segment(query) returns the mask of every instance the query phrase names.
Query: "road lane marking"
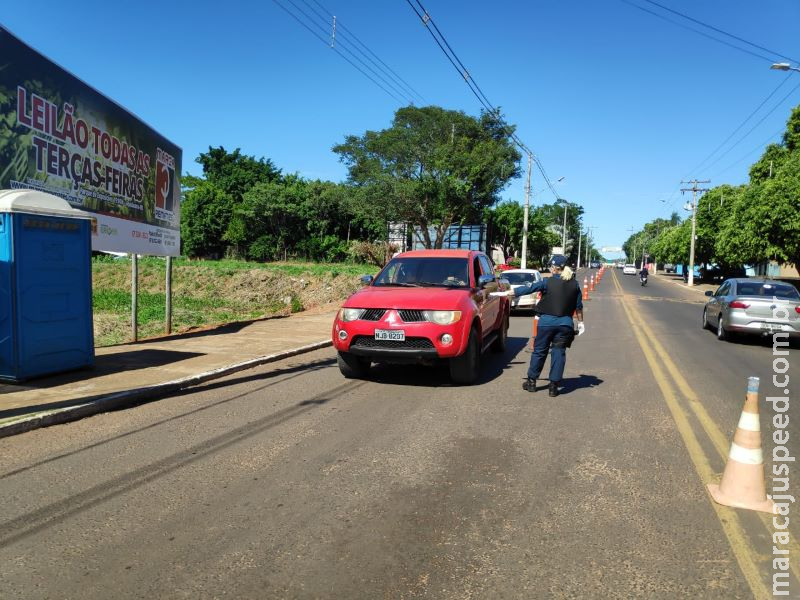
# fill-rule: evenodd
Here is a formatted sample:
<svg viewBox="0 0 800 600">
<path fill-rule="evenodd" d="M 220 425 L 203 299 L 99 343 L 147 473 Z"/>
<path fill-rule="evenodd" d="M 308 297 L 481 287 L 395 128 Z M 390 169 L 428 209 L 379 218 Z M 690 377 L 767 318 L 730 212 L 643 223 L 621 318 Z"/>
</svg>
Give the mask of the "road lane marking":
<svg viewBox="0 0 800 600">
<path fill-rule="evenodd" d="M 615 285 L 622 294 L 621 302 L 632 329 L 664 398 L 686 447 L 690 458 L 703 485 L 715 480 L 716 475 L 691 426 L 688 416 L 657 359 L 655 351 L 648 343 L 642 322 L 634 318 L 632 309 L 628 305 L 627 299 L 619 284 L 616 274 L 612 274 Z M 742 573 L 755 597 L 765 599 L 770 597 L 768 589 L 764 582 L 758 564 L 758 556 L 754 548 L 749 544 L 743 527 L 735 511 L 731 508 L 719 505 L 712 500 L 711 504 L 726 536 Z"/>
<path fill-rule="evenodd" d="M 645 321 L 636 311 L 631 311 L 651 344 L 683 396 L 714 447 L 725 464 L 729 456 L 731 442 L 710 415 L 701 401 L 661 343 Z M 767 513 L 757 512 L 758 517 L 766 529 L 771 540 L 774 531 L 772 524 L 772 516 Z M 787 546 L 791 556 L 800 557 L 800 545 L 793 534 Z M 790 562 L 790 568 L 796 579 L 800 582 L 800 561 L 795 560 Z M 615 284 L 622 295 L 623 302 L 629 297 L 621 287 L 614 274 Z"/>
</svg>

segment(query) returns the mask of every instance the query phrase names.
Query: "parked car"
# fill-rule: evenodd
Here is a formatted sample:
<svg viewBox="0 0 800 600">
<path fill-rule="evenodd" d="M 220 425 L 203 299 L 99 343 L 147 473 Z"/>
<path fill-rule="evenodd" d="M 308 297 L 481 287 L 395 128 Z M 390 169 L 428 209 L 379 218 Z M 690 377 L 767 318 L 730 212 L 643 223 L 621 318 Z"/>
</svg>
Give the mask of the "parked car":
<svg viewBox="0 0 800 600">
<path fill-rule="evenodd" d="M 458 384 L 472 384 L 478 377 L 481 354 L 489 348 L 502 353 L 506 348 L 510 308 L 509 297 L 491 296 L 492 292 L 509 289 L 497 276 L 489 258 L 482 252 L 466 250 L 420 250 L 397 254 L 375 277 L 365 276 L 362 280 L 366 285 L 347 299 L 334 320 L 332 334 L 339 370 L 346 378 L 363 378 L 367 376 L 372 362 L 431 364 L 443 360 L 448 362 L 451 379 Z"/>
<path fill-rule="evenodd" d="M 789 333 L 793 337 L 800 336 L 800 294 L 793 285 L 773 280 L 750 278 L 732 278 L 723 282 L 715 292 L 707 291 L 706 295 L 710 297 L 703 310 L 702 324 L 705 329 L 716 329 L 718 339 L 722 340 L 730 338 L 737 334 L 748 334 L 767 335 L 779 332 Z"/>
<path fill-rule="evenodd" d="M 722 267 L 717 265 L 713 265 L 706 268 L 700 268 L 699 271 L 700 279 L 705 282 L 711 282 L 722 281 L 726 279 L 739 278 L 746 278 L 746 271 L 744 267 Z"/>
<path fill-rule="evenodd" d="M 625 264 L 623 268 L 623 274 L 630 275 L 635 275 L 637 272 L 636 266 L 633 264 Z"/>
<path fill-rule="evenodd" d="M 665 263 L 663 267 L 666 274 L 667 273 L 675 273 L 676 271 L 676 267 L 674 264 L 670 263 Z"/>
<path fill-rule="evenodd" d="M 502 274 L 502 278 L 508 281 L 512 289 L 516 289 L 525 285 L 542 280 L 542 275 L 538 270 L 530 269 L 514 269 L 506 271 Z M 538 301 L 539 294 L 529 294 L 511 299 L 511 310 L 533 310 Z"/>
<path fill-rule="evenodd" d="M 594 261 L 590 262 L 590 268 L 593 269 L 598 269 L 601 267 L 601 263 L 598 261 Z"/>
</svg>

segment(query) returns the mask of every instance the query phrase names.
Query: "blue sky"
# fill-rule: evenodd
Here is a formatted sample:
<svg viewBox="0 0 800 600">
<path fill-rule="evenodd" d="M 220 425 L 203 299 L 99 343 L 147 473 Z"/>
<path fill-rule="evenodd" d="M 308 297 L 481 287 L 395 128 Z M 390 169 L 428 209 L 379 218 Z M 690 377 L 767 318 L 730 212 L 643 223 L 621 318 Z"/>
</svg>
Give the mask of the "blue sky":
<svg viewBox="0 0 800 600">
<path fill-rule="evenodd" d="M 800 58 L 800 4 L 795 0 L 657 0 L 663 5 L 769 50 L 758 49 L 683 20 L 643 0 L 494 0 L 424 0 L 422 4 L 492 104 L 500 107 L 525 144 L 535 152 L 552 182 L 565 178 L 555 189 L 567 200 L 583 205 L 597 245 L 620 245 L 635 227 L 676 210 L 682 215 L 681 179 L 712 179 L 711 185 L 745 183 L 748 169 L 769 141 L 778 141 L 792 107 L 800 102 L 800 75 L 769 70 L 770 63 Z M 388 127 L 395 110 L 412 98 L 417 105 L 433 104 L 477 115 L 481 107 L 405 0 L 289 0 L 168 2 L 147 0 L 131 3 L 77 0 L 67 6 L 54 0 L 4 3 L 0 22 L 21 39 L 132 112 L 183 149 L 183 173 L 201 174 L 196 157 L 213 145 L 272 160 L 282 171 L 336 181 L 345 180 L 347 171 L 330 148 L 348 135 Z M 336 14 L 342 50 L 353 34 L 423 98 L 387 94 L 292 18 L 279 4 L 305 19 L 298 11 Z M 533 205 L 555 200 L 538 170 L 533 170 Z M 524 201 L 524 177 L 503 190 L 502 198 Z M 715 151 L 782 82 L 781 89 L 714 155 Z M 755 56 L 690 31 L 689 26 L 752 52 Z M 650 14 L 630 4 L 656 12 L 681 25 Z"/>
</svg>

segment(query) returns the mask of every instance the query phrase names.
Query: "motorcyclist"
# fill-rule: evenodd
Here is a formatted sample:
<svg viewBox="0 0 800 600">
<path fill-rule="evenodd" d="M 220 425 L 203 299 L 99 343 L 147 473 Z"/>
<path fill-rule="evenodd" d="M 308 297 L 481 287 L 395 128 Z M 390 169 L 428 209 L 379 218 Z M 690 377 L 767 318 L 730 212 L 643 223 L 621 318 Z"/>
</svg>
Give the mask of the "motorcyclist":
<svg viewBox="0 0 800 600">
<path fill-rule="evenodd" d="M 552 277 L 507 291 L 507 295 L 516 297 L 541 291 L 542 298 L 537 305 L 537 312 L 540 318 L 526 380 L 522 388 L 529 392 L 536 392 L 536 380 L 542 371 L 548 352 L 552 353 L 549 377 L 549 396 L 554 397 L 560 393 L 558 387 L 562 379 L 566 361 L 566 350 L 571 344 L 575 336 L 575 331 L 572 316 L 574 312 L 578 322 L 577 326 L 578 336 L 584 332 L 582 299 L 580 285 L 575 281 L 573 271 L 567 264 L 567 258 L 562 255 L 554 255 L 549 262 Z"/>
<path fill-rule="evenodd" d="M 640 280 L 643 284 L 647 281 L 649 273 L 649 272 L 647 268 L 643 263 L 641 271 L 639 272 Z"/>
</svg>

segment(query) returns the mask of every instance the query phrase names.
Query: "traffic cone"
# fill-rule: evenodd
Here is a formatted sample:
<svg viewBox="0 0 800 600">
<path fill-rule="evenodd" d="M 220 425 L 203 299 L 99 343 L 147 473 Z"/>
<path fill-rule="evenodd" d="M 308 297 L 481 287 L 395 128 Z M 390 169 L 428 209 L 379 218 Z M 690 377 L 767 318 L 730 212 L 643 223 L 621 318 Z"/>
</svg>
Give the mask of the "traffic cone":
<svg viewBox="0 0 800 600">
<path fill-rule="evenodd" d="M 595 288 L 595 284 L 594 275 L 591 275 L 590 277 L 589 288 L 590 292 L 593 292 Z"/>
<path fill-rule="evenodd" d="M 530 350 L 532 351 L 534 349 L 536 334 L 537 336 L 538 329 L 539 315 L 533 317 L 532 336 L 530 342 Z"/>
<path fill-rule="evenodd" d="M 585 280 L 584 282 L 583 291 L 583 298 L 582 296 L 583 301 L 587 301 L 591 298 L 589 298 L 589 292 L 588 285 Z"/>
<path fill-rule="evenodd" d="M 773 513 L 773 503 L 766 494 L 758 402 L 759 377 L 749 377 L 746 399 L 730 450 L 729 457 L 720 483 L 707 485 L 712 497 L 717 503 L 728 506 Z"/>
</svg>

